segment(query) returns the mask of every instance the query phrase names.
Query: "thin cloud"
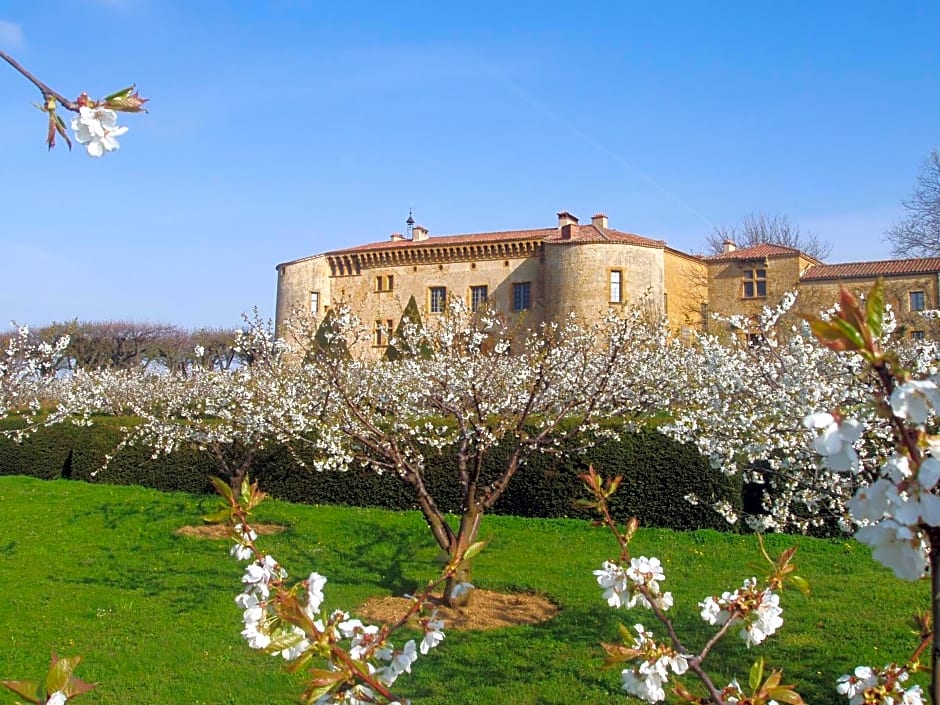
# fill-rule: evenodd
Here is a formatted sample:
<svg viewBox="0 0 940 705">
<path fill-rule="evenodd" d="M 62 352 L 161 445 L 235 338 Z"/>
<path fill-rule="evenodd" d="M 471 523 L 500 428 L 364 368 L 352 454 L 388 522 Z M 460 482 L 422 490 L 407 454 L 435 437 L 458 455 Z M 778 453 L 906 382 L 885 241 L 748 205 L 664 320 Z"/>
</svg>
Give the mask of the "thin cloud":
<svg viewBox="0 0 940 705">
<path fill-rule="evenodd" d="M 0 19 L 0 48 L 7 49 L 18 49 L 25 46 L 25 36 L 21 26 L 15 23 Z"/>
</svg>

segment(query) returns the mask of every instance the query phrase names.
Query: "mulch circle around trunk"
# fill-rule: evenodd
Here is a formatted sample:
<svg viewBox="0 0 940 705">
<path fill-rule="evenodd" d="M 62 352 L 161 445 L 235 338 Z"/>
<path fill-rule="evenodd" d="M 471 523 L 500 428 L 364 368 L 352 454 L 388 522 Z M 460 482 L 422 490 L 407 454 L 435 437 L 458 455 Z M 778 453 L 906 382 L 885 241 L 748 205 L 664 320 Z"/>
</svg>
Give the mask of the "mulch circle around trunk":
<svg viewBox="0 0 940 705">
<path fill-rule="evenodd" d="M 198 538 L 214 540 L 226 539 L 230 538 L 230 529 L 228 525 L 224 524 L 208 524 L 197 526 L 184 526 L 175 531 L 179 535 L 183 535 Z M 252 524 L 251 527 L 258 535 L 269 535 L 284 532 L 287 527 L 276 524 Z"/>
<path fill-rule="evenodd" d="M 465 607 L 453 609 L 441 604 L 440 597 L 432 598 L 431 608 L 436 609 L 438 618 L 444 620 L 444 629 L 482 630 L 541 623 L 556 616 L 560 608 L 543 596 L 531 593 L 503 593 L 480 589 L 473 589 L 470 603 Z M 410 599 L 401 597 L 382 597 L 369 600 L 355 611 L 356 616 L 377 622 L 389 622 L 399 619 L 413 603 Z"/>
</svg>

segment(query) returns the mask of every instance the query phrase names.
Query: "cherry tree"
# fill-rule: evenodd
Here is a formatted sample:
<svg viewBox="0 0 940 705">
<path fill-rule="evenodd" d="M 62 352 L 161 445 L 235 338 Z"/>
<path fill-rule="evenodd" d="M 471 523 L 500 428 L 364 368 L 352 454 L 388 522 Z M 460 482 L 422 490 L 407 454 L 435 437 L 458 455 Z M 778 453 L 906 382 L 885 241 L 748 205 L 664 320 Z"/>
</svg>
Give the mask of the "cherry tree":
<svg viewBox="0 0 940 705">
<path fill-rule="evenodd" d="M 318 339 L 300 323 L 293 327 L 291 339 L 310 342 L 295 384 L 309 384 L 318 405 L 325 389 L 329 406 L 314 438 L 324 452 L 338 458 L 354 459 L 384 473 L 393 473 L 414 489 L 418 505 L 438 546 L 450 557 L 460 555 L 478 542 L 482 518 L 500 499 L 517 471 L 533 454 L 573 452 L 587 445 L 591 434 L 611 433 L 598 425 L 602 419 L 626 420 L 651 412 L 658 382 L 649 375 L 626 385 L 623 374 L 645 355 L 671 347 L 665 326 L 647 321 L 642 307 L 589 324 L 570 318 L 529 329 L 491 311 L 471 312 L 455 300 L 447 313 L 423 326 L 405 323 L 390 343 L 400 350 L 396 360 L 377 364 L 356 357 L 356 348 L 370 341 L 372 333 L 347 310 L 336 311 L 327 336 L 321 328 Z M 428 485 L 426 456 L 447 447 L 457 452 L 453 473 L 462 509 L 458 527 L 451 527 Z M 447 583 L 444 599 L 451 605 L 464 604 L 469 598 L 471 567 L 468 561 Z M 504 458 L 494 476 L 486 475 L 487 461 L 498 447 Z"/>
</svg>

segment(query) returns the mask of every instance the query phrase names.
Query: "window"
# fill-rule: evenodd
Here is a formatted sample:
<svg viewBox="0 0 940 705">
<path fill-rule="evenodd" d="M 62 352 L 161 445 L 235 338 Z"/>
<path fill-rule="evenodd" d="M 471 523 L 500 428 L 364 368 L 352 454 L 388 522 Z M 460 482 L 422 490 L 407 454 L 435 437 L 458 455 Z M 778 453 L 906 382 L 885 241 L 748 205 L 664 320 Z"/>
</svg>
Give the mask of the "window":
<svg viewBox="0 0 940 705">
<path fill-rule="evenodd" d="M 315 316 L 319 313 L 320 303 L 320 296 L 319 292 L 310 292 L 310 313 Z"/>
<path fill-rule="evenodd" d="M 610 270 L 609 275 L 609 303 L 622 303 L 623 299 L 623 274 L 622 270 Z"/>
<path fill-rule="evenodd" d="M 431 287 L 429 290 L 429 311 L 432 313 L 445 313 L 447 292 L 446 287 Z"/>
<path fill-rule="evenodd" d="M 700 304 L 700 313 L 702 321 L 702 330 L 707 333 L 709 329 L 709 320 L 708 305 L 705 301 Z"/>
<path fill-rule="evenodd" d="M 926 332 L 922 330 L 912 330 L 910 333 L 911 339 L 916 340 L 926 340 Z"/>
<path fill-rule="evenodd" d="M 380 275 L 376 277 L 376 292 L 385 292 L 393 290 L 394 282 L 394 275 Z"/>
<path fill-rule="evenodd" d="M 376 320 L 374 327 L 374 345 L 381 347 L 387 346 L 390 338 L 393 324 L 393 320 Z"/>
<path fill-rule="evenodd" d="M 485 285 L 480 285 L 478 286 L 472 286 L 470 290 L 470 296 L 471 310 L 475 312 L 480 310 L 486 303 L 488 295 L 488 287 Z"/>
<path fill-rule="evenodd" d="M 745 269 L 743 273 L 743 298 L 763 298 L 767 296 L 766 285 L 766 269 Z"/>
<path fill-rule="evenodd" d="M 921 311 L 925 310 L 925 293 L 922 291 L 912 291 L 910 294 L 910 311 Z"/>
<path fill-rule="evenodd" d="M 530 282 L 523 282 L 512 284 L 512 310 L 516 312 L 531 309 L 531 291 Z"/>
</svg>

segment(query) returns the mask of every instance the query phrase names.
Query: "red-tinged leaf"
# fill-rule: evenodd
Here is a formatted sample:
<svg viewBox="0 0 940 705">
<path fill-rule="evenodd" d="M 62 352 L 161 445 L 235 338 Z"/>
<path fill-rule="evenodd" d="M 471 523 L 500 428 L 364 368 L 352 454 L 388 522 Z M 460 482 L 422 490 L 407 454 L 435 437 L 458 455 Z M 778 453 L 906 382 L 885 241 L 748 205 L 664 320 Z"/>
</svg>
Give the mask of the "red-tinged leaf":
<svg viewBox="0 0 940 705">
<path fill-rule="evenodd" d="M 782 675 L 782 671 L 778 670 L 773 670 L 764 683 L 762 687 L 763 690 L 771 690 L 776 688 L 779 686 Z"/>
<path fill-rule="evenodd" d="M 50 114 L 49 119 L 46 139 L 47 149 L 51 151 L 55 146 L 56 132 L 57 134 L 55 123 L 54 116 Z"/>
<path fill-rule="evenodd" d="M 15 681 L 5 680 L 0 682 L 6 687 L 32 703 L 40 703 L 43 695 L 39 684 L 33 681 Z"/>
<path fill-rule="evenodd" d="M 150 99 L 141 98 L 135 88 L 135 84 L 129 87 L 111 94 L 98 102 L 98 104 L 110 109 L 122 112 L 147 112 L 142 106 Z"/>
<path fill-rule="evenodd" d="M 840 310 L 843 315 L 848 314 L 850 311 L 859 312 L 859 303 L 857 299 L 851 291 L 847 289 L 844 285 L 840 285 L 839 298 L 839 304 Z"/>
<path fill-rule="evenodd" d="M 312 669 L 309 671 L 311 678 L 307 681 L 312 685 L 318 687 L 327 687 L 328 689 L 345 680 L 348 674 L 343 671 L 333 671 L 322 669 Z"/>
<path fill-rule="evenodd" d="M 63 692 L 69 698 L 85 693 L 95 688 L 96 684 L 86 682 L 79 679 L 74 676 L 70 676 Z"/>
<path fill-rule="evenodd" d="M 749 686 L 752 692 L 757 690 L 763 678 L 764 662 L 763 656 L 753 663 L 749 673 Z"/>
<path fill-rule="evenodd" d="M 783 687 L 772 690 L 768 694 L 769 698 L 786 704 L 787 705 L 805 705 L 805 702 L 797 692 L 787 687 Z"/>
<path fill-rule="evenodd" d="M 695 695 L 679 682 L 677 682 L 672 692 L 678 697 L 683 700 L 690 703 L 702 703 L 701 699 Z"/>
<path fill-rule="evenodd" d="M 609 497 L 615 493 L 619 487 L 623 479 L 623 475 L 618 475 L 612 480 L 611 480 L 605 493 L 606 496 Z"/>
<path fill-rule="evenodd" d="M 837 352 L 845 351 L 850 349 L 850 343 L 841 330 L 831 323 L 817 318 L 807 318 L 812 332 L 814 336 L 822 345 Z"/>
<path fill-rule="evenodd" d="M 57 115 L 55 115 L 56 125 L 56 129 L 61 137 L 65 140 L 69 150 L 71 151 L 72 145 L 71 141 L 68 135 L 66 127 L 62 119 Z"/>
</svg>

